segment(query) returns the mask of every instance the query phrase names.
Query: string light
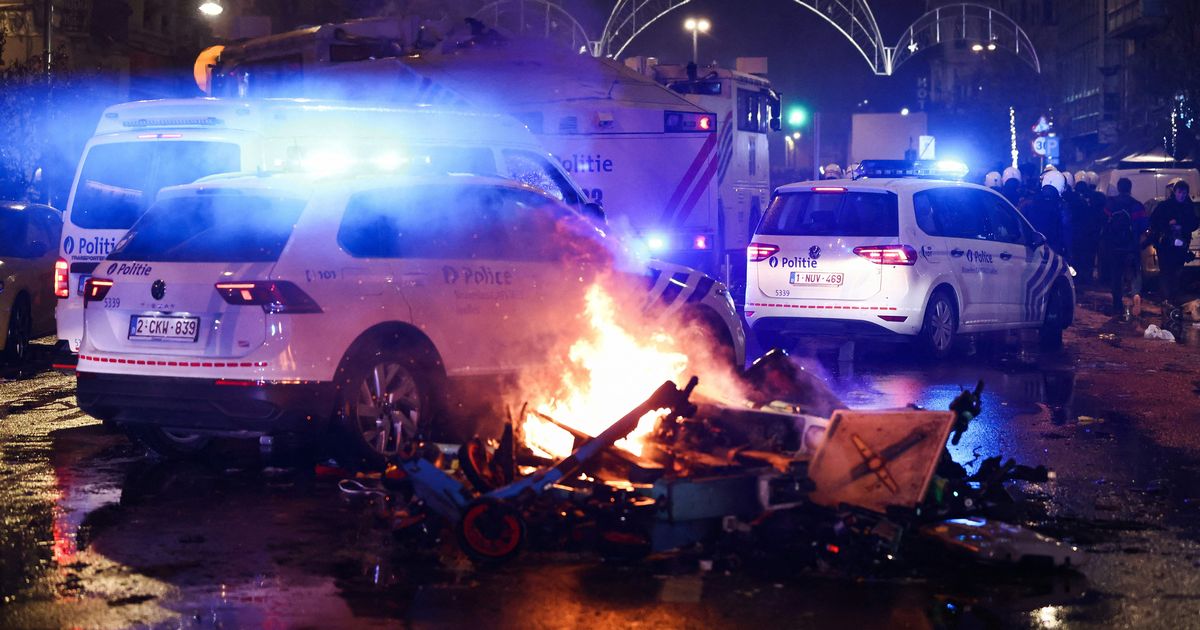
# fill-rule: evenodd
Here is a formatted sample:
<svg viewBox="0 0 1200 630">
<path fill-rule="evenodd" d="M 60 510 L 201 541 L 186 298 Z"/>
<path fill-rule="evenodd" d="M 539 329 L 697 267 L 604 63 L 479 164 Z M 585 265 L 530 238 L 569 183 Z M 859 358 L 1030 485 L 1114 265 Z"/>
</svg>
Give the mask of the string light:
<svg viewBox="0 0 1200 630">
<path fill-rule="evenodd" d="M 1018 164 L 1017 134 L 1015 120 L 1015 109 L 1011 105 L 1009 109 L 1010 137 L 1010 154 L 1013 168 L 1017 168 Z"/>
</svg>

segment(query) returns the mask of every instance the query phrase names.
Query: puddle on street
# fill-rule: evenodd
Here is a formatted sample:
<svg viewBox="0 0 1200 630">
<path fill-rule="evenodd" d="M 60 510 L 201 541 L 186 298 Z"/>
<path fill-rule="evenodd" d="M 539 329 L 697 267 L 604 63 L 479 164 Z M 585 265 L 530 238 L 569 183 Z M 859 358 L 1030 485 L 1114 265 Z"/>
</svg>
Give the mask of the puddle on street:
<svg viewBox="0 0 1200 630">
<path fill-rule="evenodd" d="M 41 377 L 2 385 L 9 401 L 1 456 L 5 528 L 0 544 L 4 605 L 0 625 L 122 625 L 321 627 L 470 624 L 491 627 L 528 627 L 529 618 L 550 626 L 760 627 L 765 624 L 872 627 L 1011 626 L 1049 628 L 1072 622 L 1103 624 L 1121 605 L 1119 597 L 1097 593 L 1081 574 L 1019 575 L 960 569 L 882 580 L 847 580 L 818 577 L 780 559 L 750 558 L 701 573 L 692 557 L 619 566 L 585 556 L 532 552 L 504 568 L 477 570 L 454 552 L 452 539 L 435 548 L 413 549 L 402 544 L 368 511 L 343 503 L 334 483 L 297 470 L 263 470 L 254 445 L 231 446 L 210 464 L 151 461 L 123 438 L 76 414 L 63 389 L 64 377 Z M 815 364 L 828 374 L 831 386 L 851 407 L 886 408 L 912 404 L 942 409 L 964 388 L 985 380 L 984 412 L 952 452 L 957 461 L 975 464 L 992 455 L 1010 456 L 1029 465 L 1073 466 L 1064 452 L 1099 461 L 1087 482 L 1140 497 L 1173 510 L 1159 526 L 1127 518 L 1118 510 L 1082 515 L 1059 514 L 1042 526 L 1064 537 L 1129 555 L 1144 547 L 1130 538 L 1165 535 L 1162 528 L 1196 517 L 1200 471 L 1145 443 L 1120 417 L 1104 417 L 1076 398 L 1076 374 L 1066 365 L 1037 366 L 1004 353 L 934 364 L 858 361 L 849 365 Z M 1080 492 L 1068 479 L 1064 497 Z"/>
</svg>

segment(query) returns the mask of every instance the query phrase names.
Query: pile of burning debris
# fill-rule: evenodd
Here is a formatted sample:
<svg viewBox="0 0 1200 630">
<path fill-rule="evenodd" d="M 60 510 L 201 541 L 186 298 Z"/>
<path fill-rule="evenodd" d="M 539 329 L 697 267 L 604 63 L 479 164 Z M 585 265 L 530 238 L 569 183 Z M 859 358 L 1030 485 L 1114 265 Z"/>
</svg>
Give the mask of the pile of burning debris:
<svg viewBox="0 0 1200 630">
<path fill-rule="evenodd" d="M 397 536 L 428 541 L 455 535 L 458 547 L 476 563 L 498 563 L 512 558 L 526 548 L 594 551 L 605 557 L 629 559 L 681 549 L 784 554 L 816 567 L 854 572 L 879 571 L 919 558 L 955 556 L 978 562 L 1055 567 L 1078 566 L 1083 556 L 1076 548 L 1012 523 L 1022 522 L 1021 505 L 1008 491 L 1012 481 L 1047 481 L 1052 475 L 1043 467 L 1032 468 L 991 458 L 970 474 L 951 459 L 946 442 L 957 443 L 981 409 L 982 382 L 972 391 L 963 391 L 946 410 L 853 411 L 844 409 L 822 382 L 778 350 L 767 353 L 739 376 L 747 396 L 737 403 L 719 402 L 696 390 L 696 376 L 681 388 L 670 380 L 602 431 L 586 432 L 543 411 L 524 409 L 507 423 L 501 440 L 489 443 L 477 438 L 457 447 L 417 446 L 393 463 L 375 488 L 360 480 L 343 480 L 344 492 L 380 497 Z M 571 445 L 566 452 L 548 452 L 530 432 L 544 432 L 548 424 L 569 435 Z M 624 439 L 638 433 L 636 444 Z"/>
</svg>

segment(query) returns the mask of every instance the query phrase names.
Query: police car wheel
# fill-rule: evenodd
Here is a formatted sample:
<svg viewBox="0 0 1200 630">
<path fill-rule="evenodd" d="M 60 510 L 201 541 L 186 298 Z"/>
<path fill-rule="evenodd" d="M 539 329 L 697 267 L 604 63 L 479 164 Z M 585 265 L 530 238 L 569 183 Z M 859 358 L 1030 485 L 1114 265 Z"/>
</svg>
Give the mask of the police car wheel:
<svg viewBox="0 0 1200 630">
<path fill-rule="evenodd" d="M 378 349 L 351 359 L 340 384 L 339 422 L 350 448 L 351 465 L 364 465 L 369 469 L 381 468 L 423 432 L 431 409 L 431 379 L 415 354 L 401 350 Z"/>
<path fill-rule="evenodd" d="M 957 328 L 957 315 L 950 295 L 945 291 L 938 291 L 932 295 L 927 305 L 922 328 L 919 337 L 920 342 L 926 352 L 933 358 L 942 359 L 949 356 L 953 347 L 955 332 Z"/>
<path fill-rule="evenodd" d="M 32 324 L 27 301 L 23 297 L 18 298 L 10 313 L 6 339 L 3 354 L 5 361 L 14 364 L 21 364 L 28 361 L 30 353 L 30 341 Z"/>
<path fill-rule="evenodd" d="M 127 435 L 136 442 L 147 448 L 160 457 L 168 459 L 178 459 L 197 456 L 203 452 L 210 444 L 212 440 L 209 436 L 154 426 L 146 426 L 132 425 L 125 428 Z"/>
</svg>

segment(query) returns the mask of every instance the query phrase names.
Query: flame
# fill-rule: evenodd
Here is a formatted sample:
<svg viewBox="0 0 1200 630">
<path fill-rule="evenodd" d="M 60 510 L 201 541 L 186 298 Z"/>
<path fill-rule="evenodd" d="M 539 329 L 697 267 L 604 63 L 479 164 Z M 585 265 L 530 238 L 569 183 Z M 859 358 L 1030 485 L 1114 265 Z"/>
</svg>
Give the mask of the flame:
<svg viewBox="0 0 1200 630">
<path fill-rule="evenodd" d="M 685 382 L 691 362 L 677 340 L 660 329 L 637 326 L 628 315 L 639 310 L 625 308 L 598 282 L 589 287 L 585 296 L 585 332 L 569 347 L 567 366 L 556 376 L 560 382 L 551 388 L 556 392 L 544 402 L 535 406 L 537 411 L 587 435 L 595 436 L 649 397 L 665 381 Z M 571 454 L 574 438 L 570 433 L 531 412 L 526 415 L 523 430 L 526 445 L 543 455 L 560 458 Z M 651 434 L 658 420 L 666 414 L 668 410 L 657 410 L 644 415 L 633 432 L 615 445 L 637 455 L 642 455 L 645 438 Z"/>
</svg>

